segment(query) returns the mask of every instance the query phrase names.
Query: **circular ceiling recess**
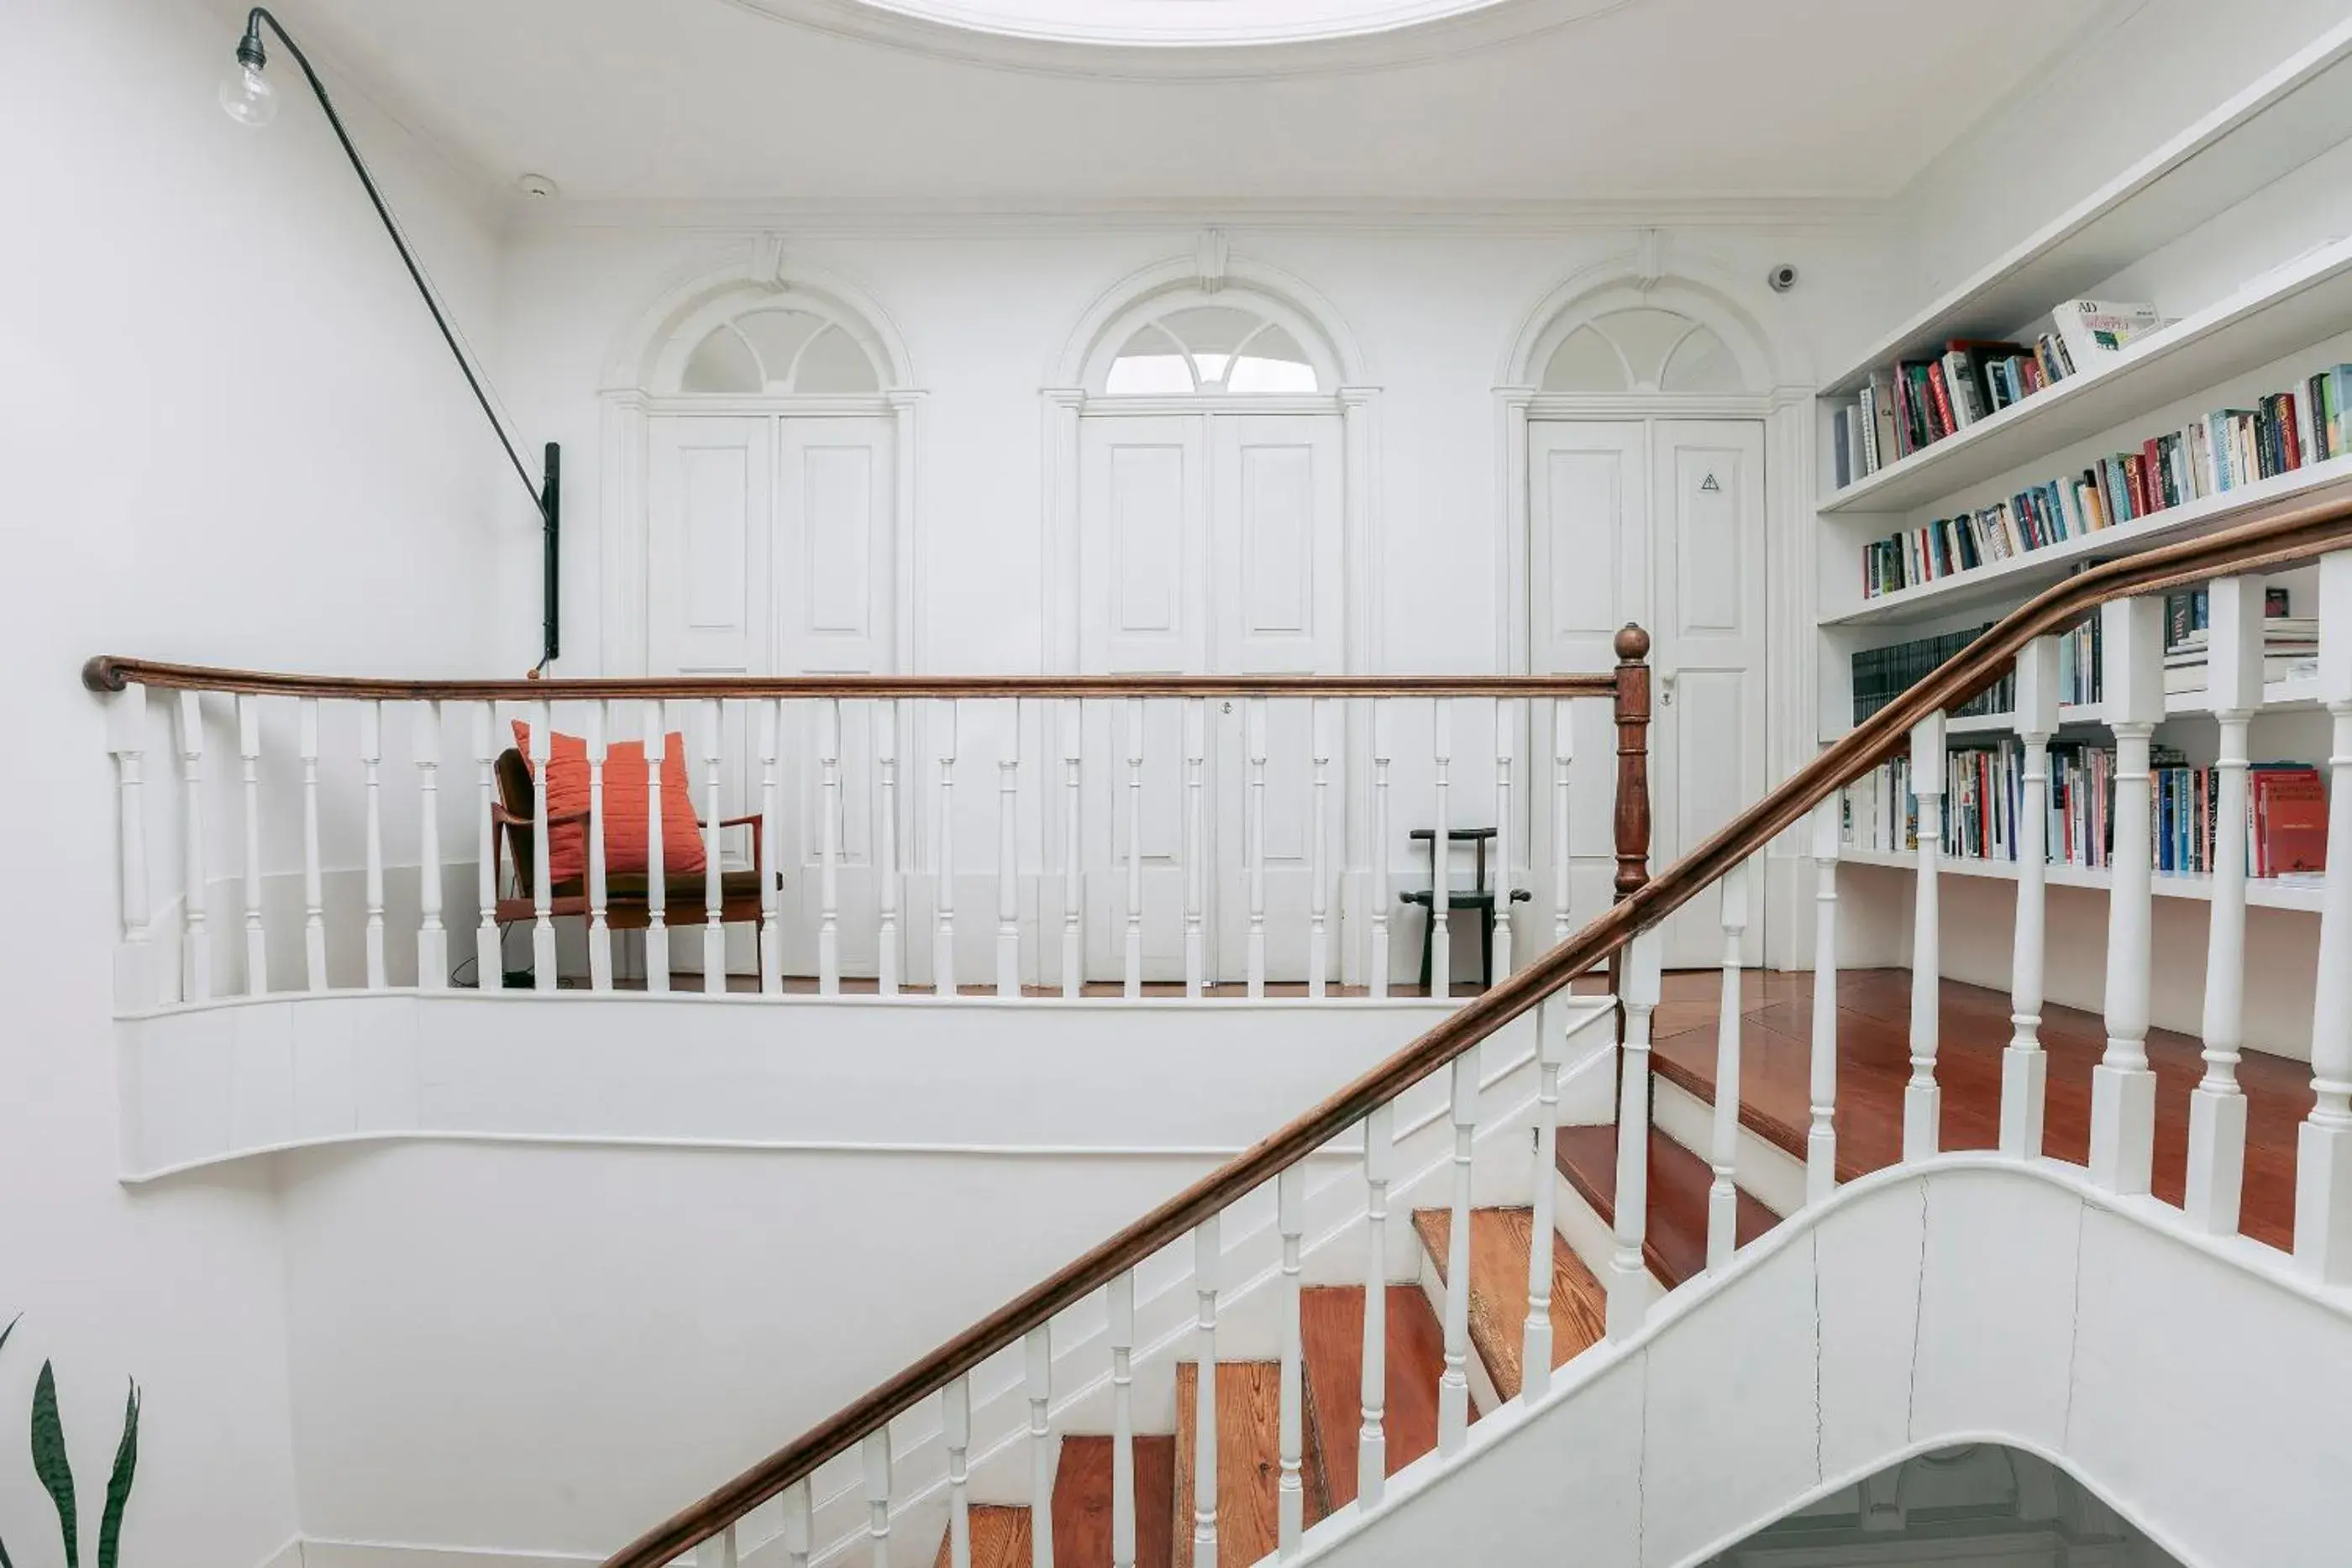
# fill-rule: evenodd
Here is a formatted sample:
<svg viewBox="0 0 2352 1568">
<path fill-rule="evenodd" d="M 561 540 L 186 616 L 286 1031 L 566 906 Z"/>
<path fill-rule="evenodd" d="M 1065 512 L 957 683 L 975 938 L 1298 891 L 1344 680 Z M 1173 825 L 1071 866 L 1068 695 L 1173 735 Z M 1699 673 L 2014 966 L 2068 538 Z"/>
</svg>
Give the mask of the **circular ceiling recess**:
<svg viewBox="0 0 2352 1568">
<path fill-rule="evenodd" d="M 1640 0 L 733 0 L 747 9 L 825 31 L 929 54 L 1016 68 L 1118 78 L 1234 78 L 1287 75 L 1409 65 L 1497 45 L 1638 4 Z"/>
</svg>

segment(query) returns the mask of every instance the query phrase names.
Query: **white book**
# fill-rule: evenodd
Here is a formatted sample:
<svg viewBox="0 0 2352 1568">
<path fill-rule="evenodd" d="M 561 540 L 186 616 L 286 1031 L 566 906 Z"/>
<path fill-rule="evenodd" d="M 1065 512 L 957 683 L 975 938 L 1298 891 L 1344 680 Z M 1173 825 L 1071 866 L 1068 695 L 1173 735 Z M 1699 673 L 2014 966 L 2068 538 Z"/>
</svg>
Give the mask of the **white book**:
<svg viewBox="0 0 2352 1568">
<path fill-rule="evenodd" d="M 2161 329 L 2162 321 L 2152 304 L 2075 299 L 2062 303 L 2053 310 L 2053 321 L 2077 370 L 2089 370 L 2100 361 L 2101 357 L 2119 351 L 2134 340 Z"/>
</svg>

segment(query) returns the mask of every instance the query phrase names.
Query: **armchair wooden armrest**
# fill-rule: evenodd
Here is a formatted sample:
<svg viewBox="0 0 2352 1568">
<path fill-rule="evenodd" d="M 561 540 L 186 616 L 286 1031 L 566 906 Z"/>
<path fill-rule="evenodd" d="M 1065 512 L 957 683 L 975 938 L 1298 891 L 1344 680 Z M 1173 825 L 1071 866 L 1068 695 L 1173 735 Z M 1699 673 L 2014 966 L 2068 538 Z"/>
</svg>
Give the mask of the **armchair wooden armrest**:
<svg viewBox="0 0 2352 1568">
<path fill-rule="evenodd" d="M 736 827 L 751 827 L 752 870 L 763 887 L 765 883 L 763 812 L 753 812 L 720 820 L 717 826 L 719 831 Z M 698 828 L 710 825 L 705 821 L 698 820 Z"/>
</svg>

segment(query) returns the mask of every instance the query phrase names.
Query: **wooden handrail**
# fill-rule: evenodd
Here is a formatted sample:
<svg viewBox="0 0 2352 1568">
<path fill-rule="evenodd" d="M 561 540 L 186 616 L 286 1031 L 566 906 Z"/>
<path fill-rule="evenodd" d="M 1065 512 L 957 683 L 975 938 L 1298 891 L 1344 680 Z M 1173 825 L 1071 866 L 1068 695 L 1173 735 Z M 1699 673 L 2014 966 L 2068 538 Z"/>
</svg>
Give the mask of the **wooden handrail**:
<svg viewBox="0 0 2352 1568">
<path fill-rule="evenodd" d="M 111 694 L 134 684 L 154 688 L 278 696 L 390 701 L 528 701 L 763 698 L 1304 698 L 1433 697 L 1550 698 L 1608 697 L 1618 693 L 1622 676 L 1613 672 L 1547 675 L 899 675 L 662 676 L 606 678 L 413 679 L 309 675 L 181 664 L 100 654 L 84 663 L 82 682 L 92 693 Z M 1642 634 L 1634 661 L 1646 653 L 1648 638 Z"/>
<path fill-rule="evenodd" d="M 1707 841 L 1516 975 L 1468 1002 L 1415 1040 L 1237 1157 L 608 1559 L 603 1568 L 660 1568 L 843 1452 L 892 1416 L 971 1370 L 1349 1129 L 1367 1115 L 1597 966 L 1799 821 L 1837 789 L 1868 770 L 1927 716 L 1969 697 L 1998 678 L 2032 638 L 2066 628 L 2107 600 L 2170 590 L 2224 575 L 2273 570 L 2352 545 L 2352 484 L 2324 500 L 2280 510 L 2260 520 L 2088 569 L 2011 612 L 1958 656 L 1839 740 Z M 1643 680 L 1640 717 L 1648 713 Z"/>
</svg>

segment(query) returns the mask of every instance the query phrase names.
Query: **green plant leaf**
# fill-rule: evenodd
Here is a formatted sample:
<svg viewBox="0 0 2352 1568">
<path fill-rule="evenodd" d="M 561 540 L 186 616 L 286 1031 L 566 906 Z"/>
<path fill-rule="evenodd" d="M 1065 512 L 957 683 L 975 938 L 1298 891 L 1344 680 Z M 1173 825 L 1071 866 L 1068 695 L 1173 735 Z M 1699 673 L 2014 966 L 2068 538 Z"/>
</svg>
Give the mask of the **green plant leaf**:
<svg viewBox="0 0 2352 1568">
<path fill-rule="evenodd" d="M 67 1568 L 79 1568 L 78 1524 L 73 1478 L 63 1435 L 52 1364 L 46 1360 L 37 1378 L 31 1412 L 31 1454 L 36 1475 L 48 1493 L 58 1514 Z"/>
<path fill-rule="evenodd" d="M 108 1484 L 97 1551 L 97 1568 L 116 1568 L 121 1527 L 133 1481 L 136 1468 L 141 1394 L 134 1380 L 127 1396 L 123 1427 Z"/>
</svg>

